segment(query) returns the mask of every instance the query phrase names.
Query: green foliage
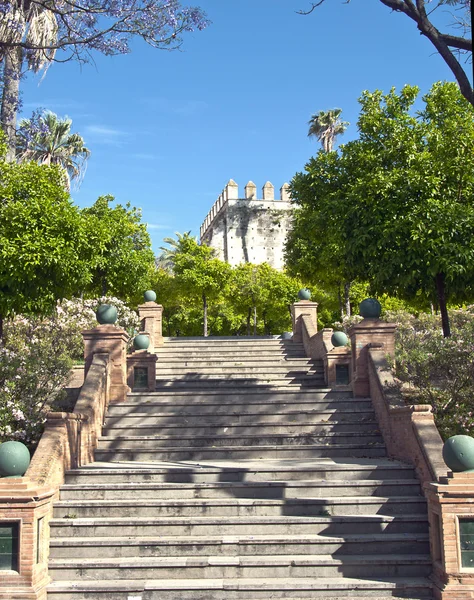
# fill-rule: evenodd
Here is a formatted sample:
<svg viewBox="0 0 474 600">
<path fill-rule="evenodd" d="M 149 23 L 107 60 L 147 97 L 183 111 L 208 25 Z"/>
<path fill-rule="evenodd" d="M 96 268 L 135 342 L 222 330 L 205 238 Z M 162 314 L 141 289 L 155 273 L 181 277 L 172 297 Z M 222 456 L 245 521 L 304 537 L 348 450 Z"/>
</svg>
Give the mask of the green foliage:
<svg viewBox="0 0 474 600">
<path fill-rule="evenodd" d="M 81 331 L 97 326 L 95 311 L 100 304 L 112 304 L 117 308 L 118 316 L 117 324 L 131 333 L 139 327 L 138 315 L 132 311 L 121 301 L 112 296 L 88 300 L 75 299 L 58 302 L 54 309 L 48 316 L 44 317 L 18 315 L 6 321 L 4 340 L 0 347 L 0 442 L 11 439 L 21 440 L 30 445 L 34 445 L 40 436 L 46 412 L 60 406 L 65 396 L 64 388 L 67 383 L 73 362 L 83 358 L 84 345 Z"/>
<path fill-rule="evenodd" d="M 208 335 L 225 335 L 250 334 L 255 330 L 257 334 L 278 334 L 291 328 L 290 306 L 296 299 L 298 290 L 304 286 L 302 282 L 272 268 L 267 264 L 255 265 L 247 263 L 233 268 L 213 256 L 212 249 L 206 246 L 199 246 L 195 238 L 187 234 L 177 234 L 177 240 L 169 241 L 174 273 L 167 268 L 157 268 L 152 285 L 157 291 L 157 299 L 163 306 L 163 328 L 165 335 L 201 335 L 203 330 L 203 310 L 207 309 Z M 196 307 L 203 302 L 203 309 Z"/>
<path fill-rule="evenodd" d="M 114 198 L 110 195 L 99 197 L 92 207 L 83 209 L 82 214 L 85 220 L 90 248 L 90 260 L 92 272 L 92 280 L 85 290 L 89 296 L 114 295 L 132 303 L 139 303 L 144 289 L 149 289 L 154 269 L 154 257 L 151 247 L 151 242 L 145 224 L 141 222 L 141 210 L 134 207 L 118 205 L 111 207 Z"/>
<path fill-rule="evenodd" d="M 79 210 L 72 204 L 63 188 L 61 174 L 57 166 L 40 166 L 34 163 L 17 164 L 0 161 L 0 317 L 4 318 L 15 313 L 45 313 L 53 307 L 57 299 L 69 296 L 86 285 L 90 277 L 88 262 L 88 237 Z"/>
<path fill-rule="evenodd" d="M 421 313 L 416 317 L 405 311 L 387 312 L 385 316 L 387 320 L 398 324 L 396 343 L 395 370 L 396 376 L 405 384 L 404 389 L 410 402 L 425 403 L 433 406 L 436 423 L 444 439 L 456 434 L 473 435 L 474 428 L 474 306 L 469 306 L 466 310 L 450 310 L 450 317 L 452 325 L 452 336 L 446 339 L 442 333 L 440 316 Z"/>
<path fill-rule="evenodd" d="M 305 174 L 297 174 L 292 183 L 292 193 L 299 208 L 287 252 L 291 268 L 313 275 L 325 269 L 351 280 L 356 277 L 369 282 L 372 293 L 387 293 L 397 297 L 424 302 L 436 301 L 442 311 L 444 332 L 449 334 L 445 303 L 472 298 L 474 278 L 474 246 L 471 242 L 474 232 L 474 109 L 462 96 L 454 83 L 437 83 L 424 98 L 425 108 L 415 115 L 411 112 L 419 91 L 415 86 L 405 86 L 399 95 L 393 90 L 388 94 L 364 92 L 360 100 L 359 139 L 342 146 L 339 153 L 319 154 L 307 164 Z"/>
</svg>

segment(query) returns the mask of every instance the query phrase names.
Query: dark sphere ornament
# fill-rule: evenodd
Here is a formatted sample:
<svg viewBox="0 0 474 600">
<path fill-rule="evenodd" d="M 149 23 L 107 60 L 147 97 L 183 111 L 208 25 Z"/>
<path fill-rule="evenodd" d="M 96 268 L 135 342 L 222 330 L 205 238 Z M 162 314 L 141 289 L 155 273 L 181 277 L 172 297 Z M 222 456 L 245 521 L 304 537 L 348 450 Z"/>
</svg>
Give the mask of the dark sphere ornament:
<svg viewBox="0 0 474 600">
<path fill-rule="evenodd" d="M 301 300 L 310 300 L 311 297 L 311 293 L 309 289 L 305 288 L 301 289 L 300 289 L 298 293 L 298 299 Z"/>
<path fill-rule="evenodd" d="M 347 345 L 348 343 L 348 338 L 346 334 L 341 331 L 337 331 L 332 334 L 331 340 L 331 344 L 335 347 L 342 347 Z"/>
<path fill-rule="evenodd" d="M 378 300 L 374 298 L 367 298 L 360 303 L 359 308 L 359 313 L 362 317 L 372 319 L 377 319 L 380 317 L 382 308 Z"/>
<path fill-rule="evenodd" d="M 30 463 L 30 453 L 27 447 L 23 443 L 15 441 L 7 441 L 0 445 L 0 476 L 5 477 L 20 477 L 24 475 Z"/>
<path fill-rule="evenodd" d="M 147 350 L 150 344 L 150 339 L 148 335 L 143 334 L 139 334 L 134 338 L 133 343 L 133 345 L 136 350 Z"/>
<path fill-rule="evenodd" d="M 96 314 L 97 321 L 101 324 L 114 324 L 117 320 L 117 308 L 111 305 L 103 304 L 97 309 Z"/>
<path fill-rule="evenodd" d="M 157 297 L 156 293 L 152 290 L 149 290 L 144 292 L 144 301 L 147 302 L 155 302 Z"/>
<path fill-rule="evenodd" d="M 474 472 L 474 438 L 466 435 L 456 435 L 447 439 L 443 447 L 443 458 L 448 468 L 454 472 Z"/>
</svg>

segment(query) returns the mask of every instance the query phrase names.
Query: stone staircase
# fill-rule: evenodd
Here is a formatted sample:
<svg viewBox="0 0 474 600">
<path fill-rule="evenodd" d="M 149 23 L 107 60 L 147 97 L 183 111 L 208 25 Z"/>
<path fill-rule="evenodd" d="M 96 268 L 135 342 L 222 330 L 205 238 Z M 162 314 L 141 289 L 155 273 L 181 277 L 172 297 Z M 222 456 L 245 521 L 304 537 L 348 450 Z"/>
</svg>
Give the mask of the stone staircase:
<svg viewBox="0 0 474 600">
<path fill-rule="evenodd" d="M 386 599 L 391 598 L 432 599 L 426 505 L 412 467 L 387 459 L 370 400 L 353 398 L 349 390 L 324 388 L 322 365 L 305 357 L 302 345 L 275 339 L 181 339 L 168 340 L 158 353 L 156 392 L 129 395 L 125 403 L 111 404 L 94 463 L 68 473 L 51 525 L 49 600 L 236 600 L 324 598 L 330 600 L 355 598 Z"/>
</svg>

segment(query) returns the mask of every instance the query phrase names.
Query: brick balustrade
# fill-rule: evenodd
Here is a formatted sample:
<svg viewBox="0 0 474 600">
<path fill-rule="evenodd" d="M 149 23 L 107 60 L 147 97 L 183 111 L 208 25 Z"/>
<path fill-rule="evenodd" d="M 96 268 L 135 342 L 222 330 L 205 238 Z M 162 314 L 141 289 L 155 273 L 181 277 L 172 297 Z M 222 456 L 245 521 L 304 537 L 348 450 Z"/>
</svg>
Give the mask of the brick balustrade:
<svg viewBox="0 0 474 600">
<path fill-rule="evenodd" d="M 155 302 L 146 302 L 138 306 L 138 310 L 140 321 L 140 327 L 141 331 L 148 333 L 150 340 L 150 349 L 152 353 L 156 347 L 163 345 L 162 324 L 162 320 L 163 306 L 158 304 Z"/>
<path fill-rule="evenodd" d="M 302 341 L 304 346 L 306 355 L 311 358 L 318 360 L 322 360 L 324 368 L 325 385 L 331 386 L 336 385 L 337 380 L 336 373 L 336 365 L 347 365 L 349 369 L 349 382 L 351 379 L 351 350 L 347 346 L 339 347 L 333 347 L 331 340 L 333 330 L 329 328 L 325 328 L 318 332 L 315 322 L 310 314 L 302 314 L 300 317 Z"/>
<path fill-rule="evenodd" d="M 43 434 L 27 471 L 23 477 L 6 479 L 0 479 L 0 523 L 17 523 L 19 527 L 19 546 L 18 571 L 0 571 L 0 600 L 46 600 L 46 587 L 48 583 L 49 524 L 52 514 L 52 505 L 57 498 L 67 470 L 91 462 L 111 394 L 112 384 L 116 386 L 121 373 L 126 367 L 119 364 L 125 353 L 125 336 L 119 335 L 123 348 L 115 348 L 111 355 L 102 351 L 114 336 L 107 335 L 109 326 L 103 325 L 92 331 L 102 330 L 105 334 L 105 343 L 86 344 L 88 351 L 86 358 L 87 374 L 73 413 L 48 413 Z M 91 336 L 84 332 L 84 338 L 91 340 Z M 115 329 L 120 333 L 126 335 L 124 331 Z"/>
</svg>

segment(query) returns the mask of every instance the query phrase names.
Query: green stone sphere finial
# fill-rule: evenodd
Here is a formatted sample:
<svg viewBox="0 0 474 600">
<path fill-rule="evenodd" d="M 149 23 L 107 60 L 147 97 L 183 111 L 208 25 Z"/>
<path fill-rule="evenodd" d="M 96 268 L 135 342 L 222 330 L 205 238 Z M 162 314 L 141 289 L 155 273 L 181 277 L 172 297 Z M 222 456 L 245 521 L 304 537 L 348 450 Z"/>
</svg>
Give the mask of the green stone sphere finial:
<svg viewBox="0 0 474 600">
<path fill-rule="evenodd" d="M 96 312 L 96 317 L 99 324 L 114 324 L 117 320 L 117 308 L 111 305 L 104 304 L 99 306 Z"/>
<path fill-rule="evenodd" d="M 449 469 L 454 472 L 474 472 L 474 438 L 466 435 L 456 435 L 447 439 L 444 445 L 442 454 L 445 462 Z"/>
<path fill-rule="evenodd" d="M 347 345 L 348 343 L 348 338 L 346 334 L 341 331 L 337 331 L 332 334 L 331 341 L 333 347 L 342 347 Z"/>
<path fill-rule="evenodd" d="M 138 334 L 138 335 L 134 337 L 133 344 L 135 350 L 147 350 L 150 344 L 150 339 L 148 335 L 144 334 Z"/>
<path fill-rule="evenodd" d="M 155 302 L 157 297 L 156 293 L 154 291 L 150 290 L 144 292 L 144 301 L 147 302 Z"/>
<path fill-rule="evenodd" d="M 364 318 L 372 319 L 376 319 L 380 318 L 382 308 L 378 300 L 374 298 L 367 298 L 360 303 L 359 308 L 359 314 Z"/>
<path fill-rule="evenodd" d="M 0 445 L 0 476 L 9 478 L 20 477 L 24 475 L 30 463 L 30 453 L 27 447 L 23 443 L 16 441 L 7 441 Z"/>
<path fill-rule="evenodd" d="M 300 289 L 298 293 L 298 299 L 301 300 L 310 300 L 311 298 L 311 293 L 309 289 L 305 288 L 301 289 Z"/>
</svg>

